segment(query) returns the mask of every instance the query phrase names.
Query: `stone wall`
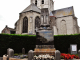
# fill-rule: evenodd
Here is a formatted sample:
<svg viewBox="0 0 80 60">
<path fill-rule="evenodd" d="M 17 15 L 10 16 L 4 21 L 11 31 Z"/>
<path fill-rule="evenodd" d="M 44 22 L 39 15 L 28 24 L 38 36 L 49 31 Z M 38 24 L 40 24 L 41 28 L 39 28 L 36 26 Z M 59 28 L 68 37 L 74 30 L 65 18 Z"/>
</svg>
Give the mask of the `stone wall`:
<svg viewBox="0 0 80 60">
<path fill-rule="evenodd" d="M 53 26 L 53 29 L 54 33 L 53 31 L 54 35 L 58 35 L 57 27 L 55 26 Z"/>
<path fill-rule="evenodd" d="M 23 29 L 23 18 L 26 16 L 28 18 L 28 33 L 27 34 L 29 33 L 30 30 L 32 29 L 32 33 L 35 34 L 35 18 L 38 16 L 40 17 L 40 14 L 39 13 L 33 12 L 32 11 L 31 12 L 22 13 L 20 14 L 19 21 L 17 22 L 18 25 L 17 25 L 17 27 L 16 27 L 16 34 L 23 34 L 22 32 L 22 29 Z M 29 21 L 32 20 L 32 22 Z M 32 18 L 32 19 L 31 18 Z M 24 34 L 25 34 L 25 33 Z"/>
<path fill-rule="evenodd" d="M 78 30 L 77 20 L 72 17 L 74 16 L 65 16 L 67 17 L 63 17 L 55 19 L 51 17 L 52 18 L 50 18 L 52 23 L 51 24 L 52 29 L 54 26 L 53 32 L 54 30 L 54 35 L 63 34 L 71 34 L 80 33 L 80 29 Z M 30 32 L 32 29 L 32 33 L 35 34 L 35 19 L 38 15 L 40 18 L 40 14 L 35 12 L 28 12 L 20 14 L 20 17 L 17 23 L 16 28 L 16 34 L 24 34 L 22 33 L 23 23 L 23 19 L 25 16 L 28 17 L 28 33 L 23 33 L 25 34 L 29 34 L 29 30 Z M 32 20 L 32 21 L 31 23 L 30 20 Z M 31 18 L 32 16 L 32 19 Z"/>
<path fill-rule="evenodd" d="M 73 25 L 73 16 L 69 16 L 65 17 L 57 18 L 56 21 L 58 33 L 59 35 L 65 32 L 66 31 L 65 35 L 66 34 L 74 34 Z M 64 30 L 62 33 L 63 28 Z M 62 21 L 63 24 L 61 24 Z M 66 22 L 63 22 L 64 21 Z M 64 25 L 65 25 L 65 26 L 64 27 Z M 62 28 L 62 26 L 63 26 L 63 27 Z M 66 30 L 65 31 L 65 29 L 66 29 Z"/>
<path fill-rule="evenodd" d="M 73 17 L 74 29 L 74 34 L 80 33 L 79 32 L 79 30 L 77 29 L 79 29 L 77 21 L 77 18 Z"/>
</svg>

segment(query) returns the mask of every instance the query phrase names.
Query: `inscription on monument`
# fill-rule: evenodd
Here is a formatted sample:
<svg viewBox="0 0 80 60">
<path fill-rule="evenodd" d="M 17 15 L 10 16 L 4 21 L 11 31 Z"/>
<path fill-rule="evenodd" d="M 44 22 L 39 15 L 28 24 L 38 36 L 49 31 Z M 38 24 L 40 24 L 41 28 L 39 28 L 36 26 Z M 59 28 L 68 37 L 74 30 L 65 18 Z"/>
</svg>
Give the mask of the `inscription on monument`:
<svg viewBox="0 0 80 60">
<path fill-rule="evenodd" d="M 41 31 L 37 32 L 37 43 L 39 43 L 39 45 L 43 45 L 47 44 L 52 45 L 49 43 L 53 43 L 53 35 L 52 30 L 48 30 L 46 31 Z"/>
</svg>

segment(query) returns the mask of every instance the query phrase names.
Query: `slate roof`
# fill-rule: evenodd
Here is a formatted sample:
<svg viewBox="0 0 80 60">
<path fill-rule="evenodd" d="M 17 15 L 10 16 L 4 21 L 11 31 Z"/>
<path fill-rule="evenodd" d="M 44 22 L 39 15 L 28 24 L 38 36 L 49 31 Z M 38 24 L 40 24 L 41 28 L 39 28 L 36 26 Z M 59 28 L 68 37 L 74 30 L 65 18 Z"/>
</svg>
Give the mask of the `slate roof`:
<svg viewBox="0 0 80 60">
<path fill-rule="evenodd" d="M 53 15 L 56 17 L 60 17 L 67 16 L 74 15 L 74 13 L 73 6 L 65 8 L 52 11 Z"/>
<path fill-rule="evenodd" d="M 12 31 L 15 31 L 15 29 L 11 28 L 6 25 L 5 29 L 6 28 L 7 28 Z"/>
<path fill-rule="evenodd" d="M 34 11 L 40 13 L 41 13 L 41 11 L 37 6 L 36 7 L 34 3 L 31 4 L 20 13 L 23 13 L 29 11 Z"/>
</svg>

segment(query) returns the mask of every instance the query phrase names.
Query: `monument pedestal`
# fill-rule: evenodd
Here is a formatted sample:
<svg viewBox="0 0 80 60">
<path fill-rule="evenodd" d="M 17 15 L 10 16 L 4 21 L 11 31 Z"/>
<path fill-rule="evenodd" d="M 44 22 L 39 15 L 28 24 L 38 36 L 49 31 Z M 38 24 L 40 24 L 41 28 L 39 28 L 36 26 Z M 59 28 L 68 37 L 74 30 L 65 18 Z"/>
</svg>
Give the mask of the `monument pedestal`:
<svg viewBox="0 0 80 60">
<path fill-rule="evenodd" d="M 55 50 L 54 45 L 36 45 L 36 48 L 34 50 L 34 55 L 46 55 L 47 54 L 51 55 L 55 55 L 56 48 Z"/>
<path fill-rule="evenodd" d="M 44 55 L 48 54 L 51 55 L 55 55 L 56 48 L 55 50 L 55 48 L 51 49 L 47 48 L 49 49 L 46 48 L 46 49 L 41 48 L 43 49 L 35 48 L 34 53 L 34 55 Z"/>
<path fill-rule="evenodd" d="M 54 60 L 54 58 L 55 58 L 55 60 L 60 60 L 60 52 L 56 50 L 54 47 L 54 34 L 53 34 L 53 30 L 50 28 L 50 26 L 48 22 L 49 22 L 49 13 L 45 13 L 45 12 L 48 12 L 48 9 L 45 8 L 45 9 L 43 9 L 41 10 L 41 21 L 43 22 L 37 30 L 36 32 L 36 48 L 34 49 L 34 51 L 29 51 L 29 55 L 28 55 L 29 59 L 28 60 L 32 60 L 33 59 L 33 60 L 46 60 L 47 59 L 47 60 Z M 46 14 L 45 16 L 44 14 Z M 45 22 L 46 20 L 47 22 Z M 47 17 L 45 18 L 45 17 Z M 47 18 L 47 19 L 46 19 Z M 54 56 L 55 56 L 55 57 Z"/>
<path fill-rule="evenodd" d="M 54 38 L 52 29 L 51 29 L 49 24 L 45 24 L 41 25 L 39 29 L 36 33 L 36 48 L 34 50 L 34 55 L 46 55 L 47 54 L 51 56 L 54 56 L 55 54 L 56 49 L 54 47 Z"/>
</svg>

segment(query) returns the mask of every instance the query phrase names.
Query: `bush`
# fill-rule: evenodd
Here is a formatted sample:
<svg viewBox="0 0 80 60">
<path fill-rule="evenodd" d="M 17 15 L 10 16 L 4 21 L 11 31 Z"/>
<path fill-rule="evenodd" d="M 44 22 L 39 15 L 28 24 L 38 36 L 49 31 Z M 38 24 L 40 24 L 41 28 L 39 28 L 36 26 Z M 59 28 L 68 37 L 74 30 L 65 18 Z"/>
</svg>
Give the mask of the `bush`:
<svg viewBox="0 0 80 60">
<path fill-rule="evenodd" d="M 0 56 L 4 56 L 2 55 L 7 53 L 7 49 L 10 48 L 14 49 L 14 52 L 17 53 L 22 53 L 22 48 L 25 48 L 25 53 L 28 53 L 29 50 L 34 50 L 34 49 L 36 45 L 36 35 L 23 35 L 9 34 L 0 34 Z M 68 53 L 68 48 L 70 48 L 70 44 L 77 44 L 78 51 L 80 49 L 79 45 L 80 47 L 80 34 L 75 34 L 73 35 L 58 35 L 54 36 L 54 45 L 56 49 L 57 50 L 58 50 L 62 53 Z"/>
<path fill-rule="evenodd" d="M 18 53 L 15 53 L 14 56 L 18 56 Z"/>
</svg>

